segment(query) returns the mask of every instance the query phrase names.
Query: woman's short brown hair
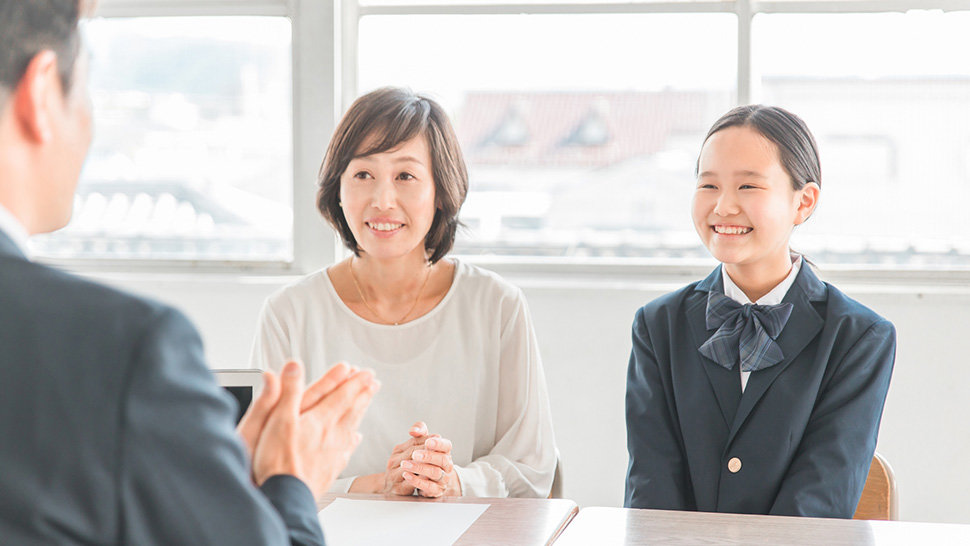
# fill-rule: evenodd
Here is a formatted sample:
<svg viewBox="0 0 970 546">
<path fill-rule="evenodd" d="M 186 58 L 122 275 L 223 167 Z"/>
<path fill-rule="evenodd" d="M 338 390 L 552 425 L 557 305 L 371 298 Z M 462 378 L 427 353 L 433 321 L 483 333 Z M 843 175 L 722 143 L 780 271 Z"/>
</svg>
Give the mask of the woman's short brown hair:
<svg viewBox="0 0 970 546">
<path fill-rule="evenodd" d="M 431 263 L 435 263 L 451 251 L 459 223 L 458 214 L 467 194 L 468 174 L 456 135 L 442 107 L 435 101 L 406 89 L 386 87 L 371 92 L 358 98 L 351 106 L 338 125 L 328 147 L 318 178 L 317 206 L 323 216 L 339 233 L 345 245 L 359 257 L 360 250 L 340 207 L 340 178 L 352 159 L 385 152 L 420 134 L 425 136 L 429 145 L 435 189 L 435 216 L 424 243 Z"/>
</svg>

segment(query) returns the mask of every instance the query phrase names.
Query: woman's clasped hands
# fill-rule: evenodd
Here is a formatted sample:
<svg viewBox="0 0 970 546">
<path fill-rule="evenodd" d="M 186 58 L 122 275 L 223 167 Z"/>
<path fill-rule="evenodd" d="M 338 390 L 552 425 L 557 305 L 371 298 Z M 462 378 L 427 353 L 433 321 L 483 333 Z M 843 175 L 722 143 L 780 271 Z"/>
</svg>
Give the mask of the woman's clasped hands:
<svg viewBox="0 0 970 546">
<path fill-rule="evenodd" d="M 461 485 L 452 460 L 451 453 L 452 445 L 450 441 L 436 434 L 429 434 L 427 425 L 423 422 L 416 422 L 409 431 L 411 438 L 394 448 L 387 464 L 385 475 L 384 492 L 401 495 L 417 494 L 426 497 L 461 496 Z"/>
</svg>

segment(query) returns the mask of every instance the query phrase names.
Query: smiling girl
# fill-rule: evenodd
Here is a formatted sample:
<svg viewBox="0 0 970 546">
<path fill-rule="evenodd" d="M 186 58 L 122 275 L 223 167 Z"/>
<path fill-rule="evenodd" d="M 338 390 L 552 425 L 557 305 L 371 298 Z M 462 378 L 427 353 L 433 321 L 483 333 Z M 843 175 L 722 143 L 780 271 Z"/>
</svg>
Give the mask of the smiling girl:
<svg viewBox="0 0 970 546">
<path fill-rule="evenodd" d="M 280 290 L 266 301 L 252 355 L 253 367 L 264 368 L 292 359 L 301 359 L 314 379 L 339 360 L 374 369 L 384 385 L 359 428 L 363 439 L 333 490 L 389 494 L 543 497 L 549 493 L 556 464 L 556 451 L 544 376 L 529 311 L 521 291 L 490 272 L 447 256 L 454 241 L 460 209 L 468 189 L 468 176 L 457 138 L 442 108 L 432 100 L 401 89 L 383 88 L 358 98 L 334 131 L 321 171 L 317 207 L 341 237 L 352 256 Z"/>
<path fill-rule="evenodd" d="M 633 327 L 633 347 L 628 371 L 626 403 L 629 459 L 625 500 L 626 507 L 851 518 L 866 480 L 894 361 L 895 331 L 891 323 L 818 278 L 804 259 L 790 250 L 789 239 L 794 227 L 806 221 L 815 209 L 820 194 L 821 172 L 816 142 L 802 119 L 778 107 L 744 106 L 726 113 L 709 131 L 699 156 L 692 218 L 702 242 L 721 264 L 705 279 L 649 303 L 637 312 Z"/>
</svg>

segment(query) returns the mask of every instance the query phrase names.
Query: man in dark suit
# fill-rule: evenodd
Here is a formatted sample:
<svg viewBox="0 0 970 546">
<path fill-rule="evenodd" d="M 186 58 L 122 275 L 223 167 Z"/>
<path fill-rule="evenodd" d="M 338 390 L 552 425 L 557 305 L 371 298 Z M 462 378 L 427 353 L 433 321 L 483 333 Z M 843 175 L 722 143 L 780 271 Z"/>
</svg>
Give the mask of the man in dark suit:
<svg viewBox="0 0 970 546">
<path fill-rule="evenodd" d="M 314 498 L 329 486 L 360 439 L 355 430 L 377 386 L 371 374 L 340 365 L 304 391 L 302 366 L 288 362 L 279 378 L 267 374 L 265 387 L 240 425 L 243 442 L 233 428 L 234 404 L 216 384 L 204 364 L 201 338 L 181 313 L 162 304 L 133 296 L 30 262 L 23 249 L 27 235 L 56 230 L 69 221 L 76 182 L 91 139 L 91 114 L 85 86 L 86 60 L 78 33 L 78 21 L 87 8 L 80 0 L 0 0 L 0 542 L 7 544 L 323 544 Z"/>
</svg>

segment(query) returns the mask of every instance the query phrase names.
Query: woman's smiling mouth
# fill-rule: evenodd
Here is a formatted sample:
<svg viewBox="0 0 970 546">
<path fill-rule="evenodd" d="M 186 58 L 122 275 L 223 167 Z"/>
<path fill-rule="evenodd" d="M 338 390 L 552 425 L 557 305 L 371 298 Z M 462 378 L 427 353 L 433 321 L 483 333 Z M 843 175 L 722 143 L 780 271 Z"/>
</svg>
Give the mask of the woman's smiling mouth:
<svg viewBox="0 0 970 546">
<path fill-rule="evenodd" d="M 402 223 L 390 222 L 365 222 L 366 225 L 371 229 L 375 231 L 382 232 L 390 232 L 395 231 L 403 227 L 405 225 Z"/>
</svg>

